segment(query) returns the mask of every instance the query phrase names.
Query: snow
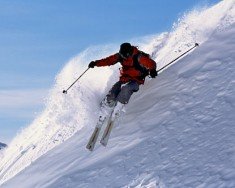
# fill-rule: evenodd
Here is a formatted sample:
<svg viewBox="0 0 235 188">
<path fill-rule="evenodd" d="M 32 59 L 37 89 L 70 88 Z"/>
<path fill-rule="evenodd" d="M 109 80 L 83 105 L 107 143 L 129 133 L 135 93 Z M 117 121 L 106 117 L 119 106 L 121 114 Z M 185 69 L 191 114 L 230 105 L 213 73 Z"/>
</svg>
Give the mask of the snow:
<svg viewBox="0 0 235 188">
<path fill-rule="evenodd" d="M 87 187 L 138 187 L 198 187 L 235 187 L 235 130 L 234 126 L 235 118 L 235 63 L 235 5 L 235 0 L 221 1 L 215 6 L 198 10 L 194 10 L 183 17 L 171 32 L 148 37 L 138 43 L 140 48 L 152 54 L 154 58 L 158 63 L 158 69 L 198 42 L 200 46 L 191 53 L 163 71 L 156 79 L 148 79 L 139 92 L 134 94 L 126 108 L 126 112 L 115 125 L 108 146 L 105 148 L 98 144 L 93 152 L 87 151 L 85 147 L 96 122 L 99 109 L 99 103 L 112 85 L 117 79 L 118 66 L 103 68 L 96 68 L 88 71 L 65 96 L 61 91 L 67 88 L 86 68 L 88 62 L 113 53 L 118 49 L 118 45 L 92 47 L 73 58 L 57 76 L 55 86 L 52 90 L 44 111 L 31 125 L 20 133 L 12 142 L 6 150 L 4 157 L 0 162 L 0 188 L 19 187 L 28 188 Z"/>
</svg>

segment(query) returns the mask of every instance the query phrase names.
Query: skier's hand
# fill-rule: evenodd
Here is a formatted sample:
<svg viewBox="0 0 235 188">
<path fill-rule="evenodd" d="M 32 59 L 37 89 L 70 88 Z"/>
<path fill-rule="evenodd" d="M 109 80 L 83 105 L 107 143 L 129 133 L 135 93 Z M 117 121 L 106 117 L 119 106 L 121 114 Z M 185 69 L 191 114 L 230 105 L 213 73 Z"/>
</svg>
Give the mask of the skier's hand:
<svg viewBox="0 0 235 188">
<path fill-rule="evenodd" d="M 95 61 L 91 61 L 88 66 L 90 68 L 94 68 L 96 66 L 96 62 Z"/>
<path fill-rule="evenodd" d="M 158 72 L 154 69 L 152 70 L 150 70 L 150 75 L 153 79 L 154 78 L 158 75 Z"/>
</svg>

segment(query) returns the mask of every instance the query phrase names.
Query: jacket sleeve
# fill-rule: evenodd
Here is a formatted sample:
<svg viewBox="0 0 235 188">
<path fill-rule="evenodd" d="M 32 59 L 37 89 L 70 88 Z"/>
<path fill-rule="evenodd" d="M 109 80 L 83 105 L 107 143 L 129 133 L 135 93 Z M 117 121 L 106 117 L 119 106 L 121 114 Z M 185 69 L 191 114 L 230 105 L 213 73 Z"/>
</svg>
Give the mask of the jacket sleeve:
<svg viewBox="0 0 235 188">
<path fill-rule="evenodd" d="M 98 60 L 94 61 L 96 62 L 96 66 L 98 67 L 103 66 L 108 66 L 113 65 L 120 61 L 120 58 L 118 53 L 115 54 L 110 56 L 103 59 Z"/>
<path fill-rule="evenodd" d="M 155 69 L 155 71 L 157 66 L 155 61 L 148 57 L 141 55 L 138 60 L 139 60 L 139 61 L 141 64 L 142 65 L 146 68 L 150 70 L 151 70 Z"/>
</svg>

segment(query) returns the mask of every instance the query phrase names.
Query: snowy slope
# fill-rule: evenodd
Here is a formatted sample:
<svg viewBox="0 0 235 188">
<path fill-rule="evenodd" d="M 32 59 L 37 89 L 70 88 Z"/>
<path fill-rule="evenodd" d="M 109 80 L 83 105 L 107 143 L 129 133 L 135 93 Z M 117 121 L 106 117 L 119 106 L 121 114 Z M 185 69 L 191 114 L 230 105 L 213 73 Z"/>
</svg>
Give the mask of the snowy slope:
<svg viewBox="0 0 235 188">
<path fill-rule="evenodd" d="M 197 41 L 203 44 L 192 53 L 165 71 L 156 80 L 148 80 L 139 92 L 135 94 L 126 108 L 126 113 L 120 121 L 120 125 L 115 127 L 107 149 L 100 146 L 92 153 L 85 150 L 86 143 L 95 124 L 100 101 L 108 89 L 117 78 L 111 75 L 117 71 L 118 65 L 113 69 L 107 68 L 91 70 L 71 92 L 65 96 L 61 94 L 62 88 L 66 88 L 85 68 L 81 63 L 87 64 L 90 60 L 99 58 L 115 51 L 118 46 L 106 46 L 101 53 L 99 48 L 89 49 L 70 61 L 58 76 L 56 85 L 52 91 L 44 112 L 26 129 L 13 140 L 0 164 L 0 183 L 5 182 L 1 187 L 18 187 L 19 181 L 23 187 L 95 187 L 140 187 L 145 185 L 156 187 L 235 187 L 235 150 L 234 109 L 235 105 L 234 92 L 234 61 L 235 37 L 234 21 L 235 15 L 234 0 L 224 1 L 213 7 L 202 11 L 193 11 L 179 21 L 178 25 L 172 32 L 153 37 L 150 41 L 141 43 L 141 48 L 152 54 L 161 67 Z M 19 172 L 18 175 L 6 182 L 10 178 Z"/>
</svg>

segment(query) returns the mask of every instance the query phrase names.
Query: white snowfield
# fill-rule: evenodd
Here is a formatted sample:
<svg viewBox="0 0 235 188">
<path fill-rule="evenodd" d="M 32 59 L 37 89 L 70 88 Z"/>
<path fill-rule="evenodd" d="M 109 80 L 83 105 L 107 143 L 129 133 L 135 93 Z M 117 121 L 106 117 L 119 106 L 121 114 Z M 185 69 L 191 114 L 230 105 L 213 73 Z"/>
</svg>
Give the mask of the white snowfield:
<svg viewBox="0 0 235 188">
<path fill-rule="evenodd" d="M 128 188 L 163 188 L 168 187 L 191 188 L 235 188 L 235 0 L 225 0 L 212 7 L 197 11 L 192 11 L 182 18 L 172 31 L 143 39 L 139 44 L 141 49 L 151 54 L 160 68 L 191 47 L 197 42 L 202 44 L 188 55 L 180 59 L 173 65 L 161 72 L 156 79 L 147 79 L 145 85 L 141 86 L 139 92 L 135 93 L 126 107 L 126 112 L 119 120 L 113 130 L 107 148 L 102 147 L 98 142 L 94 151 L 90 153 L 85 147 L 98 119 L 99 103 L 112 85 L 118 78 L 118 71 L 119 65 L 103 68 L 95 68 L 87 72 L 66 95 L 62 94 L 62 90 L 67 88 L 86 68 L 89 61 L 115 53 L 118 49 L 118 45 L 93 47 L 88 49 L 70 61 L 57 77 L 55 86 L 52 90 L 44 111 L 33 123 L 16 137 L 5 151 L 4 156 L 0 163 L 0 188 L 7 188 Z"/>
</svg>

